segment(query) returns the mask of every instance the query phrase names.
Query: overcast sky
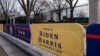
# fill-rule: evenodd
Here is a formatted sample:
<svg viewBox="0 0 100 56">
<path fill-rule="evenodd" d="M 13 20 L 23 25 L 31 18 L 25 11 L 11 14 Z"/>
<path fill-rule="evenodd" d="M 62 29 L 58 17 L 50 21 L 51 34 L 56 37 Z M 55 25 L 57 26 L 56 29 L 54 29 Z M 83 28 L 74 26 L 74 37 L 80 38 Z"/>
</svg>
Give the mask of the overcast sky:
<svg viewBox="0 0 100 56">
<path fill-rule="evenodd" d="M 79 0 L 78 5 L 87 4 L 89 3 L 88 0 Z"/>
</svg>

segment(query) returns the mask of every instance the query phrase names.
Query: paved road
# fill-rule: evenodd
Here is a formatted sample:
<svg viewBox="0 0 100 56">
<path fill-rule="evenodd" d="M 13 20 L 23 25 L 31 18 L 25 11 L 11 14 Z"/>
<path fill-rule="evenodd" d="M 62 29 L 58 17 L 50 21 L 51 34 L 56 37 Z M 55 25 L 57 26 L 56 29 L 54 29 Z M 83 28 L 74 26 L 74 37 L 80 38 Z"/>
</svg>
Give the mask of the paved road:
<svg viewBox="0 0 100 56">
<path fill-rule="evenodd" d="M 8 55 L 9 56 L 27 56 L 27 55 L 15 46 L 9 42 L 9 41 L 4 38 L 0 36 L 0 44 L 5 51 Z"/>
</svg>

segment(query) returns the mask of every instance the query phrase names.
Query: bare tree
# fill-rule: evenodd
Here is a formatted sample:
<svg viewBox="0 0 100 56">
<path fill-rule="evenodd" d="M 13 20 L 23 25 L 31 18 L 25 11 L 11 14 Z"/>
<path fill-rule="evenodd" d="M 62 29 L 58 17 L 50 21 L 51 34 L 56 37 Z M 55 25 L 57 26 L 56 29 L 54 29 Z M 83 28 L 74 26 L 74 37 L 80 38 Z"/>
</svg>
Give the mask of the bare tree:
<svg viewBox="0 0 100 56">
<path fill-rule="evenodd" d="M 14 9 L 15 7 L 14 6 L 16 1 L 14 0 L 0 0 L 0 5 L 3 11 L 4 17 L 5 15 L 6 23 L 8 23 L 8 20 L 11 18 L 9 17 L 11 12 L 16 9 Z"/>
<path fill-rule="evenodd" d="M 73 22 L 74 20 L 73 19 L 73 15 L 74 9 L 76 6 L 79 0 L 67 0 L 65 1 L 69 4 L 70 8 L 70 21 Z"/>
<path fill-rule="evenodd" d="M 57 20 L 61 21 L 61 13 L 65 7 L 66 8 L 67 8 L 67 4 L 66 4 L 65 0 L 51 0 L 53 1 L 49 1 L 48 3 L 50 6 L 51 10 L 53 10 L 57 15 L 59 19 Z"/>
<path fill-rule="evenodd" d="M 26 19 L 26 23 L 29 23 L 30 25 L 30 15 L 32 11 L 33 8 L 34 10 L 35 5 L 37 0 L 18 0 L 19 3 L 24 11 L 26 15 L 27 21 Z"/>
<path fill-rule="evenodd" d="M 36 18 L 40 13 L 41 12 L 47 7 L 43 7 L 45 6 L 45 1 L 43 0 L 38 0 L 36 3 L 36 5 L 33 10 L 34 15 L 34 19 L 36 19 Z"/>
</svg>

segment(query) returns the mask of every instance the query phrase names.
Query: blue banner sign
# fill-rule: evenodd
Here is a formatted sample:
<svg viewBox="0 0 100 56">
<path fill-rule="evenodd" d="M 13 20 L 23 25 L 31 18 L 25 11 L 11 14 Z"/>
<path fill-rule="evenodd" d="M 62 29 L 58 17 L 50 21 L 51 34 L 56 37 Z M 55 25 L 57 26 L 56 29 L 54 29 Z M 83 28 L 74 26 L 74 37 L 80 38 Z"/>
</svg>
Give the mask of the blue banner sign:
<svg viewBox="0 0 100 56">
<path fill-rule="evenodd" d="M 100 56 L 100 24 L 92 24 L 88 26 L 86 32 L 86 37 L 87 37 L 86 41 L 87 45 L 85 46 L 87 46 L 87 50 L 86 53 L 87 51 L 86 56 Z"/>
<path fill-rule="evenodd" d="M 3 31 L 7 33 L 13 35 L 11 36 L 15 36 L 15 32 L 16 34 L 15 29 L 15 25 L 13 24 L 4 24 L 3 27 Z"/>
<path fill-rule="evenodd" d="M 15 26 L 16 30 L 16 37 L 20 38 L 20 39 L 25 41 L 26 42 L 30 43 L 31 34 L 30 29 L 30 28 L 29 24 L 16 24 L 16 28 Z"/>
<path fill-rule="evenodd" d="M 7 33 L 9 33 L 9 25 L 7 24 L 3 24 L 3 31 Z"/>
</svg>

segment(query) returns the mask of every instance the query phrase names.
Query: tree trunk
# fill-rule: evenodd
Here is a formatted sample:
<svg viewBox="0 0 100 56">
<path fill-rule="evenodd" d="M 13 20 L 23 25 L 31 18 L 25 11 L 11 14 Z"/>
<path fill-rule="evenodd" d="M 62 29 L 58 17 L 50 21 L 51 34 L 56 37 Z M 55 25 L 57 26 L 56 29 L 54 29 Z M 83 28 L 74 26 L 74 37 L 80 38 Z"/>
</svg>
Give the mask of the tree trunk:
<svg viewBox="0 0 100 56">
<path fill-rule="evenodd" d="M 6 17 L 6 24 L 8 24 L 8 19 Z"/>
<path fill-rule="evenodd" d="M 61 23 L 61 11 L 60 9 L 57 13 L 59 23 L 60 21 Z"/>
<path fill-rule="evenodd" d="M 8 21 L 9 17 L 6 13 L 5 16 L 6 24 L 8 24 Z"/>
<path fill-rule="evenodd" d="M 70 12 L 70 22 L 74 22 L 73 15 L 73 9 L 71 9 Z"/>
<path fill-rule="evenodd" d="M 30 15 L 28 13 L 26 16 L 26 24 L 30 24 Z"/>
<path fill-rule="evenodd" d="M 59 16 L 58 14 L 59 20 L 60 23 L 61 21 L 61 11 L 59 11 Z"/>
<path fill-rule="evenodd" d="M 33 22 L 35 23 L 36 22 L 35 18 L 35 14 L 34 17 Z"/>
<path fill-rule="evenodd" d="M 38 19 L 39 13 L 35 13 L 34 16 L 34 23 L 38 23 L 39 20 Z"/>
<path fill-rule="evenodd" d="M 51 20 L 53 20 L 53 12 L 51 12 Z"/>
<path fill-rule="evenodd" d="M 68 14 L 67 15 L 68 12 L 66 7 L 66 18 Z"/>
</svg>

